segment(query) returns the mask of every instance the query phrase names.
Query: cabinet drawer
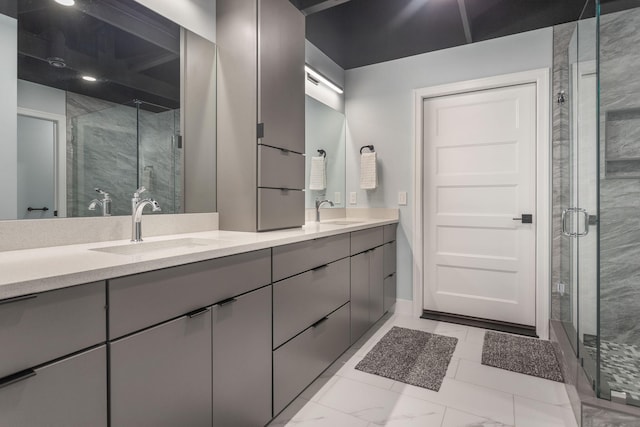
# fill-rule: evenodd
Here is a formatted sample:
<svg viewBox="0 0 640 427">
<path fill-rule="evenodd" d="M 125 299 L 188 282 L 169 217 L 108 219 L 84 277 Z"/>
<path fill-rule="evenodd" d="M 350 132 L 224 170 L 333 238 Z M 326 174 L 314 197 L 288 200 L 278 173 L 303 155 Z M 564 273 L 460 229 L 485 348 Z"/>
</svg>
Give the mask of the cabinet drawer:
<svg viewBox="0 0 640 427">
<path fill-rule="evenodd" d="M 386 278 L 391 274 L 396 272 L 396 243 L 395 241 L 387 243 L 383 246 L 383 276 Z"/>
<path fill-rule="evenodd" d="M 348 257 L 341 260 L 289 278 L 274 284 L 273 291 L 273 335 L 273 344 L 274 348 L 278 347 L 296 334 L 304 330 L 326 314 L 331 312 L 349 301 L 350 295 L 350 263 Z"/>
<path fill-rule="evenodd" d="M 0 358 L 0 378 L 106 341 L 105 282 L 97 282 L 89 284 L 0 301 L 0 344 L 2 356 Z"/>
<path fill-rule="evenodd" d="M 351 233 L 351 255 L 357 254 L 372 248 L 383 245 L 383 227 L 377 227 L 375 228 L 357 231 Z"/>
<path fill-rule="evenodd" d="M 396 274 L 394 273 L 384 279 L 384 313 L 388 312 L 393 306 L 396 302 Z"/>
<path fill-rule="evenodd" d="M 349 347 L 349 304 L 347 304 L 328 316 L 327 320 L 314 327 L 309 328 L 289 342 L 274 351 L 273 359 L 274 379 L 274 415 L 279 413 L 287 405 Z"/>
<path fill-rule="evenodd" d="M 311 240 L 273 248 L 273 278 L 274 282 L 314 268 L 349 256 L 349 233 L 345 234 Z"/>
<path fill-rule="evenodd" d="M 397 224 L 391 224 L 383 226 L 383 239 L 384 243 L 386 243 L 391 242 L 396 240 L 397 226 Z"/>
<path fill-rule="evenodd" d="M 305 224 L 304 192 L 300 190 L 282 190 L 278 189 L 258 188 L 258 231 L 263 231 L 287 228 L 299 227 Z"/>
<path fill-rule="evenodd" d="M 303 189 L 305 186 L 305 160 L 303 155 L 285 150 L 259 145 L 258 148 L 258 186 L 262 187 L 296 189 Z"/>
<path fill-rule="evenodd" d="M 110 380 L 111 426 L 164 427 L 186 426 L 193 427 L 211 427 L 212 423 L 212 323 L 211 310 L 194 317 L 185 316 L 133 335 L 120 339 L 110 344 Z"/>
<path fill-rule="evenodd" d="M 30 372 L 32 376 L 10 384 L 0 385 L 0 426 L 9 426 L 86 427 L 107 427 L 107 365 L 106 346 L 99 347 L 42 367 Z"/>
<path fill-rule="evenodd" d="M 217 302 L 258 288 L 270 283 L 271 258 L 270 249 L 266 249 L 202 262 L 109 280 L 109 334 L 111 339 L 116 338 Z"/>
</svg>

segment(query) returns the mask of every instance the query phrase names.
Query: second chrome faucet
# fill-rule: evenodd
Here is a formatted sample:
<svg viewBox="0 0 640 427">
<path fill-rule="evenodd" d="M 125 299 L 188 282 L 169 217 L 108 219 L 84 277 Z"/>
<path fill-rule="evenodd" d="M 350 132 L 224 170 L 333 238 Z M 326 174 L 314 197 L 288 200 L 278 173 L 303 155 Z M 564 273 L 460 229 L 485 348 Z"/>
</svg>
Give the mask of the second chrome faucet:
<svg viewBox="0 0 640 427">
<path fill-rule="evenodd" d="M 151 206 L 153 212 L 162 211 L 157 201 L 151 198 L 143 199 L 140 198 L 140 194 L 147 190 L 142 186 L 134 192 L 133 198 L 131 199 L 132 209 L 132 233 L 131 242 L 142 242 L 142 217 L 143 211 L 146 206 Z"/>
</svg>

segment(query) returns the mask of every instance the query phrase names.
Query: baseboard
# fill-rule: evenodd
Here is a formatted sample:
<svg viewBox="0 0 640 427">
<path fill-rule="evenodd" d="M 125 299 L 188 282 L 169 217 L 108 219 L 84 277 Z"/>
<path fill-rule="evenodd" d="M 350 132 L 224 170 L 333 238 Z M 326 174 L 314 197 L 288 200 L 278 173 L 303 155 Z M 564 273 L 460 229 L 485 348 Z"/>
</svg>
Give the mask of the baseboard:
<svg viewBox="0 0 640 427">
<path fill-rule="evenodd" d="M 413 313 L 413 301 L 411 300 L 402 299 L 398 298 L 397 300 L 396 298 L 395 312 L 396 314 L 405 315 L 412 315 Z"/>
</svg>

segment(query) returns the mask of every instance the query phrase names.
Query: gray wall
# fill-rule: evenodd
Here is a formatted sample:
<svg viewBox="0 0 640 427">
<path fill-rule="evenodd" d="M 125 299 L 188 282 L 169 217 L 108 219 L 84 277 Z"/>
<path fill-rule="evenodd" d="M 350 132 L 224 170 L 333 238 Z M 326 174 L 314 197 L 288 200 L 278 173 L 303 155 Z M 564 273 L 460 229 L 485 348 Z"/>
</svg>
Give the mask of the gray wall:
<svg viewBox="0 0 640 427">
<path fill-rule="evenodd" d="M 436 85 L 552 66 L 552 27 L 538 30 L 368 66 L 346 71 L 347 161 L 347 193 L 357 191 L 358 207 L 396 207 L 399 191 L 408 191 L 408 206 L 400 206 L 400 225 L 398 229 L 398 298 L 412 299 L 412 280 L 413 254 L 411 244 L 413 229 L 413 151 L 414 139 L 413 90 Z M 379 188 L 373 191 L 359 190 L 359 148 L 366 144 L 374 144 L 378 155 L 379 177 Z"/>
<path fill-rule="evenodd" d="M 0 145 L 0 194 L 2 198 L 0 205 L 0 219 L 15 219 L 17 214 L 17 119 L 16 115 L 17 93 L 16 81 L 17 77 L 17 20 L 0 14 L 0 55 L 3 59 L 0 68 L 0 129 L 2 129 L 2 141 Z"/>
</svg>

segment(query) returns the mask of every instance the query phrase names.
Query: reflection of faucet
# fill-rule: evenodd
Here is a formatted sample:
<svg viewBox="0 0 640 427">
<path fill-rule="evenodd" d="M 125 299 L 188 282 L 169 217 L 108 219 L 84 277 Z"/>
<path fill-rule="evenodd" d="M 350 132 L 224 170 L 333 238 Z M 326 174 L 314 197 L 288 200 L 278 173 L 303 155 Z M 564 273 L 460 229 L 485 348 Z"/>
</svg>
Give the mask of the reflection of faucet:
<svg viewBox="0 0 640 427">
<path fill-rule="evenodd" d="M 132 215 L 134 215 L 136 208 L 137 204 L 140 200 L 140 194 L 146 191 L 146 187 L 142 186 L 135 191 L 131 200 L 132 211 Z"/>
<path fill-rule="evenodd" d="M 98 199 L 93 199 L 88 207 L 88 210 L 94 211 L 98 205 L 102 208 L 102 216 L 111 216 L 111 212 L 112 200 L 110 197 L 109 193 L 104 191 L 99 188 L 95 188 L 95 191 L 102 195 L 104 197 L 100 200 Z"/>
<path fill-rule="evenodd" d="M 315 204 L 316 210 L 316 222 L 320 222 L 320 212 L 319 210 L 321 206 L 325 203 L 329 203 L 333 208 L 334 204 L 332 201 L 328 200 L 324 200 L 320 201 L 321 200 L 316 200 Z"/>
<path fill-rule="evenodd" d="M 162 211 L 157 201 L 153 199 L 147 199 L 139 200 L 139 193 L 143 191 L 137 190 L 132 199 L 132 205 L 133 209 L 132 216 L 132 233 L 131 242 L 140 242 L 143 240 L 142 237 L 141 224 L 143 209 L 148 205 L 152 206 L 153 212 Z"/>
</svg>

